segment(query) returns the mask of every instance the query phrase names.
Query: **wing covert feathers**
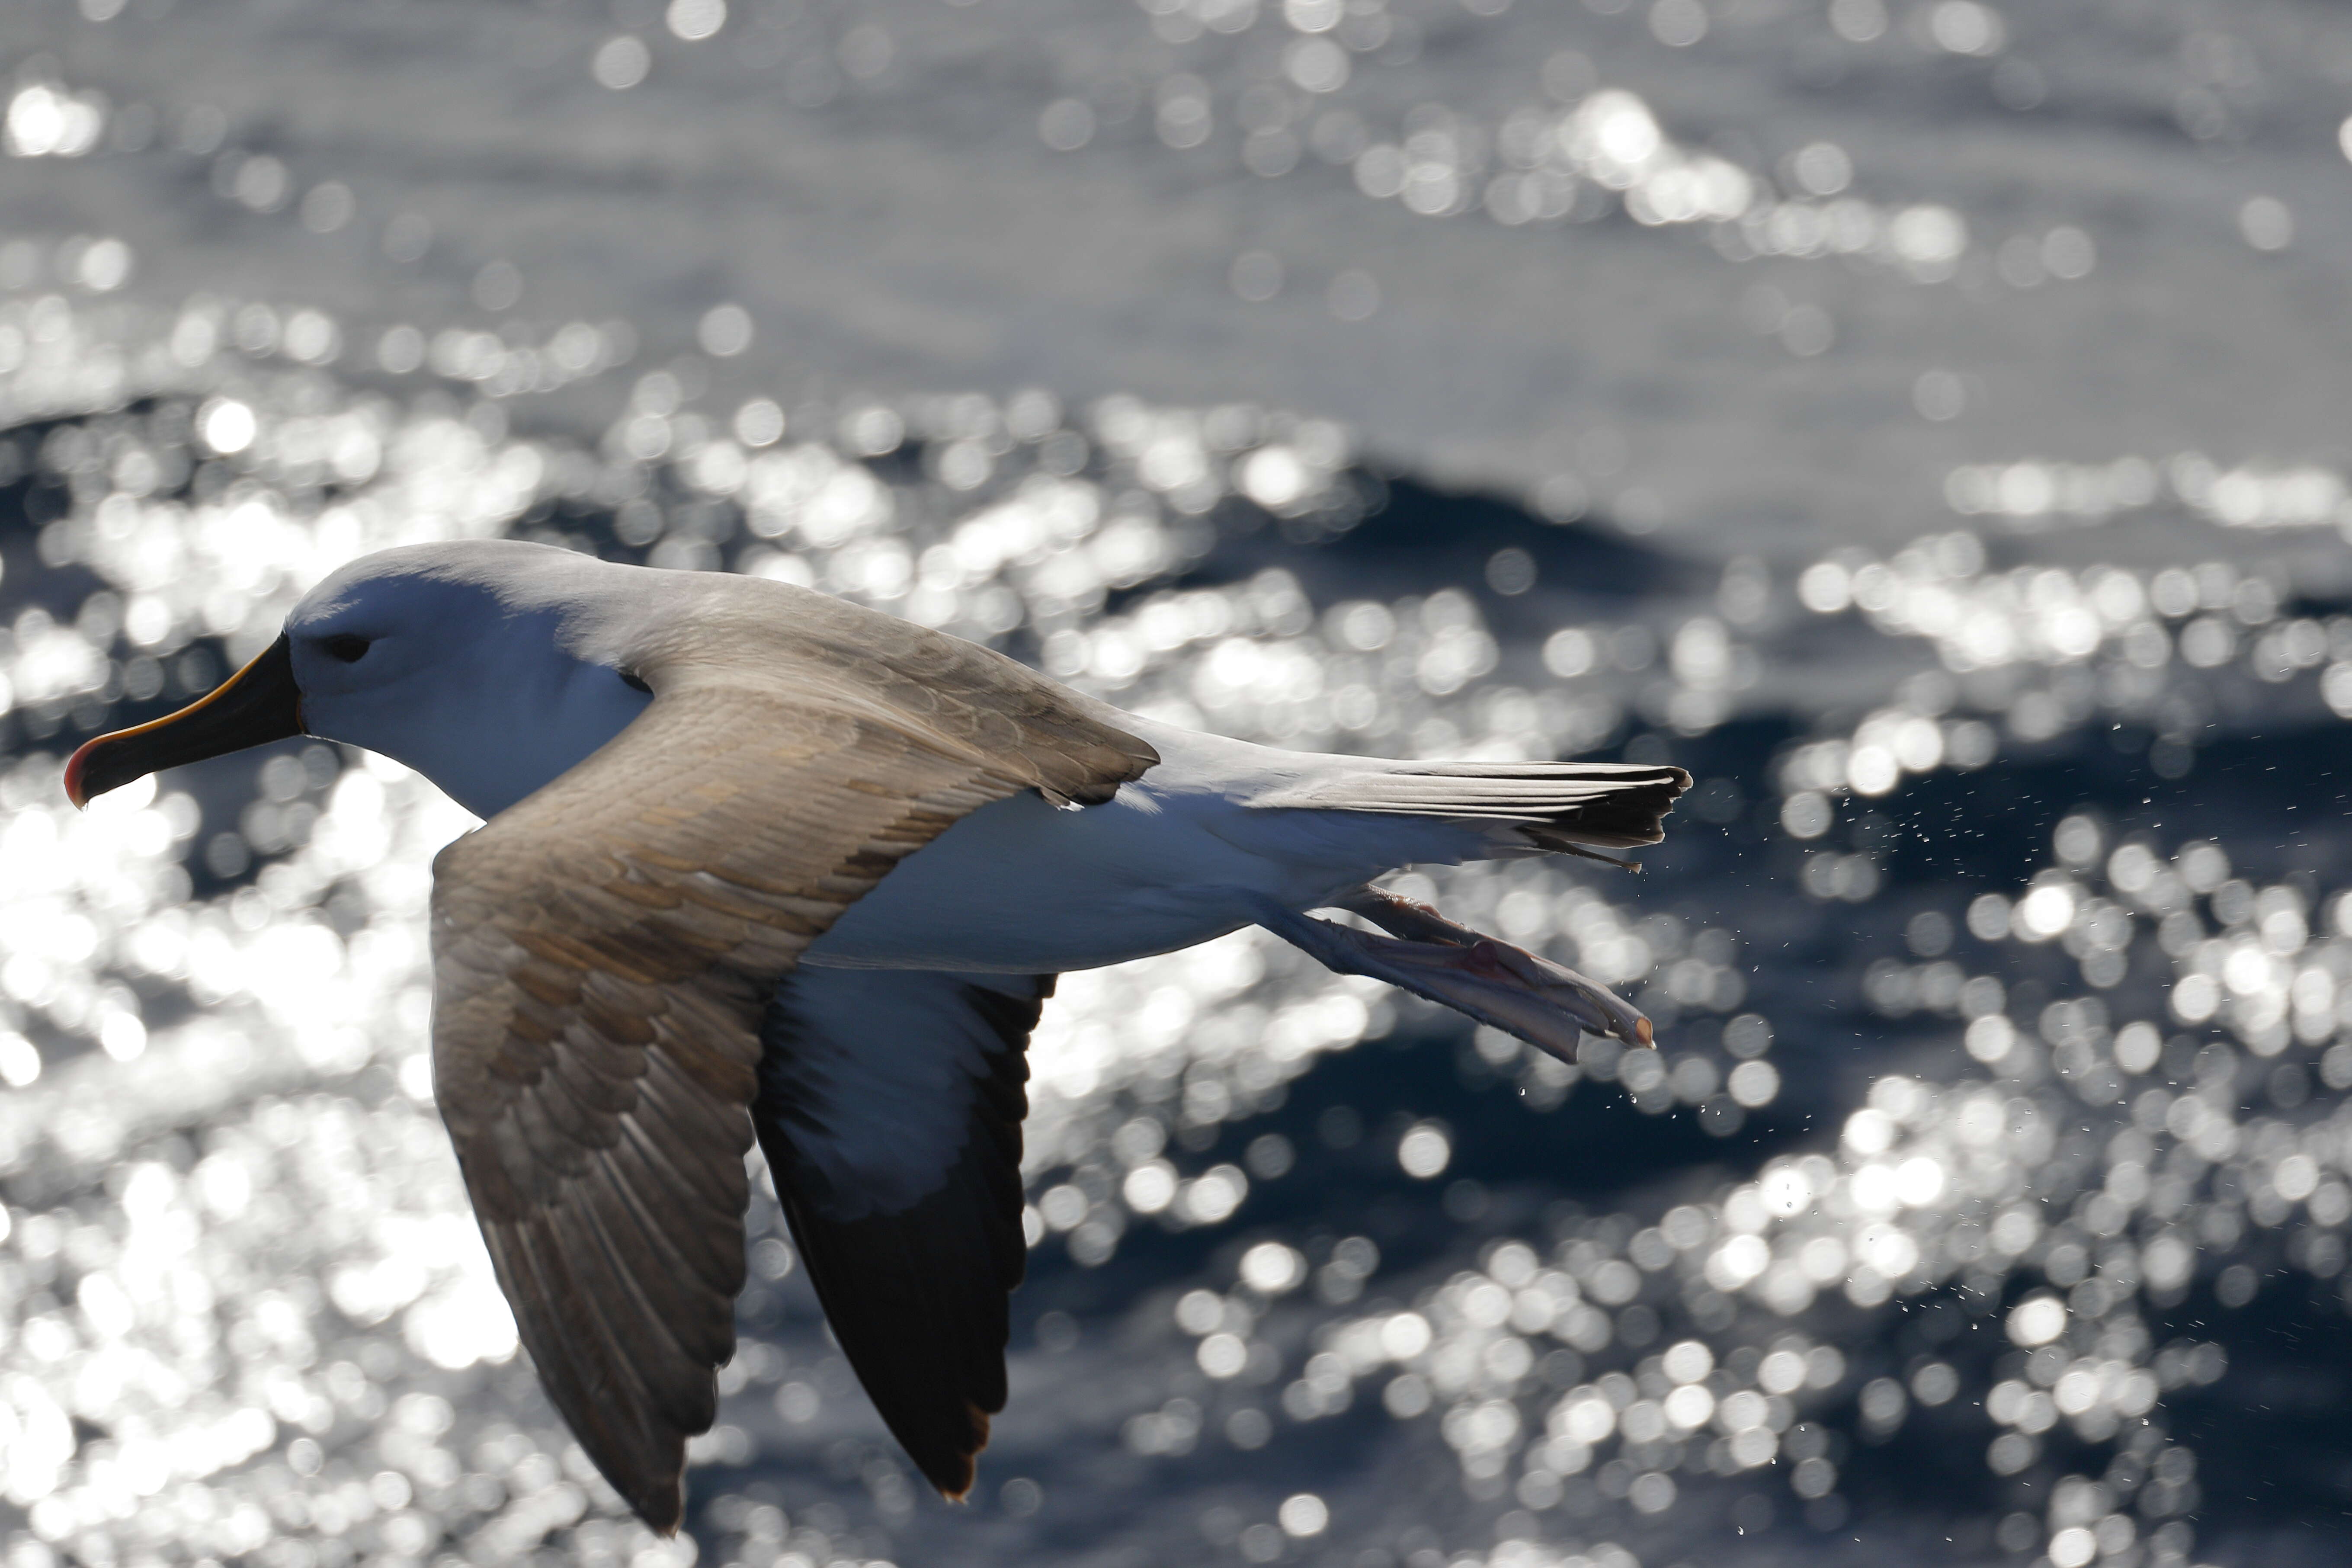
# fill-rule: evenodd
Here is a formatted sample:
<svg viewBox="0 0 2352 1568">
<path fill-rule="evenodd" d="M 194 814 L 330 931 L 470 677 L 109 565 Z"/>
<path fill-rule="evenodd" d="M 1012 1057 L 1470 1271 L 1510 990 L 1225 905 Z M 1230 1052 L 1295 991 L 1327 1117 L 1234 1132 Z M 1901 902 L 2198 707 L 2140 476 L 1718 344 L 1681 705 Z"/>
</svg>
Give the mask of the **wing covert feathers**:
<svg viewBox="0 0 2352 1568">
<path fill-rule="evenodd" d="M 710 596 L 696 616 L 673 617 L 631 660 L 656 691 L 703 681 L 777 692 L 803 710 L 840 712 L 923 735 L 930 743 L 989 760 L 995 768 L 1060 804 L 1096 805 L 1160 760 L 1151 746 L 1119 728 L 1118 713 L 991 649 L 819 593 L 782 584 L 710 574 L 698 585 Z"/>
<path fill-rule="evenodd" d="M 436 861 L 434 1058 L 437 1096 L 496 1272 L 551 1398 L 604 1473 L 647 1522 L 667 1532 L 682 1521 L 684 1445 L 715 1419 L 715 1369 L 733 1354 L 733 1301 L 744 1280 L 742 1226 L 763 1007 L 804 948 L 898 861 L 980 805 L 1034 786 L 1072 800 L 1101 799 L 1150 765 L 1150 749 L 1075 710 L 1018 713 L 992 724 L 978 700 L 944 679 L 921 709 L 898 708 L 895 680 L 878 697 L 840 669 L 813 702 L 674 654 L 646 668 L 657 699 L 635 723 L 585 763 L 443 851 Z"/>
</svg>

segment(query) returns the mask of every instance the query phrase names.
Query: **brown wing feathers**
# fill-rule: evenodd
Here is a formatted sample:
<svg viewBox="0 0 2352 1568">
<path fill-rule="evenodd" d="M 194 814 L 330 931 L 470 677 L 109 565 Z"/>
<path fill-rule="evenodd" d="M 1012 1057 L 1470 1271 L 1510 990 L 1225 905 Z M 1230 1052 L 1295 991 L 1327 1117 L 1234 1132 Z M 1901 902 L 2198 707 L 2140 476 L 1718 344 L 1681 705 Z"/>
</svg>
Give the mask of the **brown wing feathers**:
<svg viewBox="0 0 2352 1568">
<path fill-rule="evenodd" d="M 1102 795 L 1150 764 L 1149 749 L 1075 712 L 1054 716 L 1086 760 L 1058 755 L 1033 726 L 1004 723 L 1022 751 L 991 755 L 972 743 L 995 723 L 876 722 L 831 704 L 803 707 L 772 689 L 656 679 L 656 702 L 620 737 L 571 773 L 446 850 L 435 865 L 436 1063 L 438 1095 L 498 1276 L 551 1398 L 600 1468 L 646 1521 L 667 1531 L 681 1522 L 684 1442 L 715 1417 L 714 1370 L 733 1353 L 733 1300 L 743 1281 L 742 1219 L 762 1006 L 808 942 L 901 858 L 977 805 L 1041 782 L 1071 798 Z M 930 710 L 955 714 L 957 703 L 934 691 Z"/>
</svg>

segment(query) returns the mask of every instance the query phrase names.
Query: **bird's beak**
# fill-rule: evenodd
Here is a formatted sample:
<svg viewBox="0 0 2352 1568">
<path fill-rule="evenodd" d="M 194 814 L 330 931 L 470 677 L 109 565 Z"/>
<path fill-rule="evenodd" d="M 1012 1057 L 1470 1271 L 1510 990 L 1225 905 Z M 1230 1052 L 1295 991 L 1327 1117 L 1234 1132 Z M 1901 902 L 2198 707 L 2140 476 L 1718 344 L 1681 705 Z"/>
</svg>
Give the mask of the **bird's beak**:
<svg viewBox="0 0 2352 1568">
<path fill-rule="evenodd" d="M 78 809 L 91 798 L 165 768 L 192 763 L 304 733 L 299 694 L 292 671 L 289 639 L 282 634 L 270 647 L 207 695 L 178 711 L 148 723 L 97 737 L 79 747 L 67 763 L 64 789 Z"/>
</svg>

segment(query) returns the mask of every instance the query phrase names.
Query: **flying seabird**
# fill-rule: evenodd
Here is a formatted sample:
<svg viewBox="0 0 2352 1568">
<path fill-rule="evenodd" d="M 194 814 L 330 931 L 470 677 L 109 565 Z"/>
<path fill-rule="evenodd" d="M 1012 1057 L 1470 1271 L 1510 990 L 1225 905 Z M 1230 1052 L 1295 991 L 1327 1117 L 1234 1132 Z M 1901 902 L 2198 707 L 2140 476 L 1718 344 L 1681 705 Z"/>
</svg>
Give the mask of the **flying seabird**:
<svg viewBox="0 0 2352 1568">
<path fill-rule="evenodd" d="M 1383 979 L 1571 1060 L 1581 1030 L 1648 1045 L 1649 1020 L 1600 984 L 1369 885 L 1398 866 L 1645 846 L 1690 778 L 1678 767 L 1558 763 L 1414 763 L 1286 752 L 1188 731 L 1110 708 L 984 647 L 809 590 L 754 577 L 639 568 L 520 542 L 468 542 L 393 549 L 347 563 L 299 601 L 277 641 L 209 695 L 173 715 L 82 745 L 64 775 L 75 805 L 157 770 L 305 733 L 381 752 L 422 773 L 485 821 L 435 859 L 432 1047 L 436 1096 L 500 1284 L 551 1397 L 593 1459 L 646 1523 L 668 1532 L 681 1522 L 686 1440 L 710 1427 L 745 1270 L 746 1155 L 756 1137 L 832 1330 L 892 1434 L 943 1496 L 962 1497 L 1006 1391 L 1007 1297 L 1024 1269 L 1020 1157 L 1028 1037 L 1058 973 L 1175 951 L 1257 923 L 1340 972 Z"/>
</svg>

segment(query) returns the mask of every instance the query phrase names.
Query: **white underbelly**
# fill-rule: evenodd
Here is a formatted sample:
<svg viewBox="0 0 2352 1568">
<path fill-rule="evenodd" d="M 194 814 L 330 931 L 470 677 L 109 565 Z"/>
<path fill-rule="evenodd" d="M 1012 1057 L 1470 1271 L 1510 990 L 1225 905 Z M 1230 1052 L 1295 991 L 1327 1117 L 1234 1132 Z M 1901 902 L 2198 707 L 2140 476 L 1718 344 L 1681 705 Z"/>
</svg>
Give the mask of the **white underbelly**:
<svg viewBox="0 0 2352 1568">
<path fill-rule="evenodd" d="M 902 862 L 811 947 L 802 962 L 821 966 L 931 969 L 1040 973 L 1096 967 L 1186 948 L 1254 922 L 1267 898 L 1292 908 L 1311 907 L 1409 857 L 1389 858 L 1376 817 L 1339 823 L 1328 812 L 1255 812 L 1214 795 L 1126 785 L 1113 801 L 1078 811 L 1057 810 L 1029 791 L 983 806 Z"/>
</svg>

